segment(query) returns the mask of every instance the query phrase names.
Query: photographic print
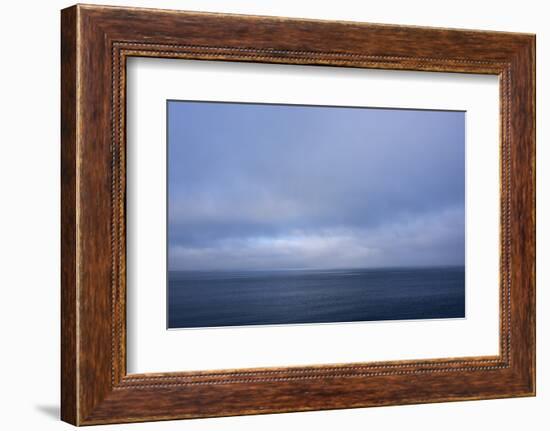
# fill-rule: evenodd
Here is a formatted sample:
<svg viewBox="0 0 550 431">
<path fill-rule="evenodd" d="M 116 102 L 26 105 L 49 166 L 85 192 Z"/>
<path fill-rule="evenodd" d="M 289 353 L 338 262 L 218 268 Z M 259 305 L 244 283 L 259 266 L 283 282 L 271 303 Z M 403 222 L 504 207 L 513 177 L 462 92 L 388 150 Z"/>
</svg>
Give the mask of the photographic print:
<svg viewBox="0 0 550 431">
<path fill-rule="evenodd" d="M 459 111 L 168 100 L 167 105 L 167 142 L 168 222 L 167 227 L 168 329 L 191 328 L 457 318 L 465 318 L 465 112 Z"/>
</svg>

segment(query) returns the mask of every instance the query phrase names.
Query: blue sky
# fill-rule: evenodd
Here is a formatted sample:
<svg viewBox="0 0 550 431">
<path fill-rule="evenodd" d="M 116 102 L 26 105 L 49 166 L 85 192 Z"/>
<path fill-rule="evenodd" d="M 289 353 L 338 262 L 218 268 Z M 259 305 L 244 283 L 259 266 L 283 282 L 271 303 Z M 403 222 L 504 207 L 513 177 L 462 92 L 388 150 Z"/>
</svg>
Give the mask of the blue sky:
<svg viewBox="0 0 550 431">
<path fill-rule="evenodd" d="M 402 266 L 464 265 L 465 226 L 465 112 L 437 111 L 168 101 L 168 264 L 170 270 L 208 270 L 389 267 Z"/>
</svg>

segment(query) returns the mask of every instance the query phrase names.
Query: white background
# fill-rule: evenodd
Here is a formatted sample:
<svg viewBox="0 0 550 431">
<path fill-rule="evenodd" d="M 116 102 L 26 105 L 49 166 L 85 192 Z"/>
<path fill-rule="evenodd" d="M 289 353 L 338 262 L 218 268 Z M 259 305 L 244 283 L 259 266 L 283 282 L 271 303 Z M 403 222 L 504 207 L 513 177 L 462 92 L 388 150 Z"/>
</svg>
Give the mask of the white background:
<svg viewBox="0 0 550 431">
<path fill-rule="evenodd" d="M 3 45 L 0 86 L 1 103 L 0 150 L 0 178 L 2 202 L 0 229 L 0 284 L 3 296 L 0 306 L 0 317 L 2 340 L 0 397 L 2 407 L 0 427 L 11 430 L 28 429 L 53 430 L 71 428 L 57 420 L 59 405 L 59 35 L 59 9 L 71 3 L 53 0 L 49 1 L 4 2 L 0 19 Z M 222 430 L 335 429 L 358 430 L 371 429 L 442 430 L 467 430 L 488 427 L 499 430 L 546 429 L 550 421 L 549 320 L 550 298 L 544 289 L 550 281 L 550 273 L 543 264 L 550 261 L 550 232 L 546 220 L 550 220 L 550 171 L 550 151 L 547 144 L 550 127 L 545 119 L 550 117 L 549 65 L 550 39 L 549 16 L 543 1 L 464 1 L 447 3 L 439 1 L 389 1 L 384 2 L 280 0 L 248 1 L 225 0 L 167 1 L 140 0 L 111 2 L 106 0 L 101 3 L 182 9 L 364 21 L 386 23 L 533 32 L 537 33 L 537 61 L 538 215 L 538 295 L 538 397 L 531 398 L 288 414 L 100 427 L 95 429 L 194 430 Z"/>
<path fill-rule="evenodd" d="M 359 362 L 473 356 L 494 356 L 498 355 L 499 315 L 499 118 L 499 81 L 497 76 L 467 74 L 369 70 L 360 69 L 196 61 L 167 59 L 129 59 L 127 80 L 128 132 L 127 152 L 128 198 L 127 233 L 128 369 L 131 373 Z M 363 106 L 466 110 L 466 318 L 306 325 L 280 325 L 174 330 L 166 331 L 166 99 L 180 99 L 349 106 Z"/>
</svg>

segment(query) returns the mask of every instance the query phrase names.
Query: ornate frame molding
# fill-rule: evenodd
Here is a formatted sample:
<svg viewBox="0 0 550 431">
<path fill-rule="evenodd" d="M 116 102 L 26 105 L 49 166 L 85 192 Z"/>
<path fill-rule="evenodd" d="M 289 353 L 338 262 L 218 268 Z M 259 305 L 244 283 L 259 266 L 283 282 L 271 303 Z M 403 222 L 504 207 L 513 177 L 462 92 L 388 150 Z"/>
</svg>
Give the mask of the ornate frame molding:
<svg viewBox="0 0 550 431">
<path fill-rule="evenodd" d="M 62 419 L 74 424 L 90 424 L 383 405 L 533 395 L 535 378 L 534 273 L 535 269 L 534 108 L 534 35 L 345 23 L 78 5 L 62 11 L 62 376 Z M 344 364 L 320 366 L 126 375 L 125 193 L 126 59 L 131 56 L 195 59 L 492 74 L 500 76 L 501 132 L 501 212 L 500 355 L 493 357 L 443 358 L 430 360 Z M 321 42 L 307 42 L 312 34 Z M 256 36 L 257 28 L 270 29 Z"/>
</svg>

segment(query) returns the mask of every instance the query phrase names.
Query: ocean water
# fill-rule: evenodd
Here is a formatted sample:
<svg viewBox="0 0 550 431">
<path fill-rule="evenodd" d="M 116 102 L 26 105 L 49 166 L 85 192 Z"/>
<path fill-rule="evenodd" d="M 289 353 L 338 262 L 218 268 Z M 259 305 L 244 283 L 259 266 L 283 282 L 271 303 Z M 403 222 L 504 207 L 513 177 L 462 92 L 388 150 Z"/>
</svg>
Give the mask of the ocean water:
<svg viewBox="0 0 550 431">
<path fill-rule="evenodd" d="M 465 267 L 435 267 L 424 268 L 321 270 L 237 271 L 230 272 L 170 271 L 168 275 L 168 328 L 186 328 L 311 323 L 351 322 L 411 319 L 456 318 L 465 317 Z"/>
</svg>

